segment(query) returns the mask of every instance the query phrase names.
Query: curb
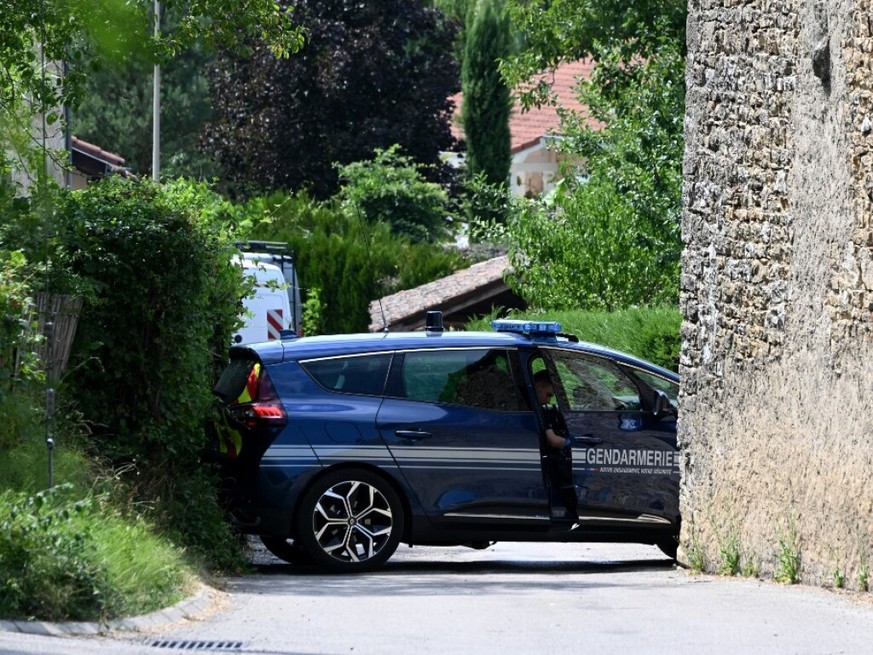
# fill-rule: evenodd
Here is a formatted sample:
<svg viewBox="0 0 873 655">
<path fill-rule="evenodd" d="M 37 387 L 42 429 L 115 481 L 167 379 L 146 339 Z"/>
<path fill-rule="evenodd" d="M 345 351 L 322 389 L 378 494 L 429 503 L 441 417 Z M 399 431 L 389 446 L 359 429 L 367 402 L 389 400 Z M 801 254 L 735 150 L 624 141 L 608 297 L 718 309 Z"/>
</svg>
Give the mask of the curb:
<svg viewBox="0 0 873 655">
<path fill-rule="evenodd" d="M 212 589 L 202 583 L 200 588 L 195 594 L 171 607 L 140 616 L 101 622 L 63 622 L 19 621 L 0 620 L 0 631 L 25 633 L 45 636 L 102 635 L 112 631 L 142 631 L 182 620 L 195 618 L 206 610 L 212 603 Z"/>
</svg>

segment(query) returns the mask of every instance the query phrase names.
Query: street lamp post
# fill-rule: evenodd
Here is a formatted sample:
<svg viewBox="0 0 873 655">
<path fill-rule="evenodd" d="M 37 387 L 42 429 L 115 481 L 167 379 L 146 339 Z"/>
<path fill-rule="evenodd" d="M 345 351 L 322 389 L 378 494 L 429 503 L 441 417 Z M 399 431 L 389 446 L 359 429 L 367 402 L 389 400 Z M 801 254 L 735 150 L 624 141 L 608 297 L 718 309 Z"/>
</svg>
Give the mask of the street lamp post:
<svg viewBox="0 0 873 655">
<path fill-rule="evenodd" d="M 152 165 L 152 178 L 155 182 L 159 181 L 160 175 L 160 115 L 161 93 L 160 83 L 161 79 L 161 70 L 160 65 L 157 61 L 154 66 L 153 85 L 153 142 Z M 159 0 L 154 0 L 154 31 L 155 41 L 160 37 L 160 4 Z"/>
</svg>

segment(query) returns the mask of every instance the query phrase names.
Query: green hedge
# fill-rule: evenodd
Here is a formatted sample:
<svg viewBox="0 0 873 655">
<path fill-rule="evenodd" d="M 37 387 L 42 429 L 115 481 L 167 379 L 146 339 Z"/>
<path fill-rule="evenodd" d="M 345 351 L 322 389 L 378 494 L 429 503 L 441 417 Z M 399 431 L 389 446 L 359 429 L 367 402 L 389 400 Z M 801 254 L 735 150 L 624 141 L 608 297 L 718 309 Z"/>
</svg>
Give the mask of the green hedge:
<svg viewBox="0 0 873 655">
<path fill-rule="evenodd" d="M 287 242 L 295 254 L 304 303 L 313 289 L 317 290 L 321 308 L 321 332 L 329 334 L 367 331 L 369 324 L 369 304 L 372 300 L 397 291 L 415 287 L 449 274 L 468 265 L 468 261 L 457 251 L 430 244 L 416 243 L 395 234 L 387 223 L 369 221 L 352 212 L 345 211 L 338 202 L 317 203 L 304 195 L 275 194 L 253 200 L 241 209 L 246 221 L 253 225 L 247 238 Z"/>
<path fill-rule="evenodd" d="M 111 177 L 62 199 L 54 216 L 58 243 L 71 272 L 85 281 L 92 292 L 81 312 L 65 384 L 67 407 L 78 413 L 91 432 L 90 447 L 102 459 L 129 472 L 124 478 L 133 496 L 153 506 L 153 519 L 195 553 L 206 554 L 213 564 L 232 559 L 236 550 L 217 503 L 214 483 L 199 457 L 205 442 L 203 425 L 209 408 L 215 373 L 225 360 L 228 346 L 239 321 L 239 302 L 244 290 L 241 272 L 231 261 L 236 235 L 228 226 L 229 207 L 205 186 L 184 181 L 160 185 L 147 181 Z"/>
</svg>

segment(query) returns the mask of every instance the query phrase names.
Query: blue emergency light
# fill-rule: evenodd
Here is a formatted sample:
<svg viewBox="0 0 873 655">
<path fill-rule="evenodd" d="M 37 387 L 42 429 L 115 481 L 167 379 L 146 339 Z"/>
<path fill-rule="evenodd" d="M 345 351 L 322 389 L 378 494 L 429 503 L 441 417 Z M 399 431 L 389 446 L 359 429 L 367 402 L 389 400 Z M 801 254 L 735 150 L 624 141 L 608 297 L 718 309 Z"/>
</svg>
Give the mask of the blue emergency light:
<svg viewBox="0 0 873 655">
<path fill-rule="evenodd" d="M 561 323 L 553 321 L 537 321 L 513 319 L 500 319 L 491 321 L 491 325 L 494 330 L 500 332 L 509 332 L 534 336 L 554 337 L 561 333 Z"/>
</svg>

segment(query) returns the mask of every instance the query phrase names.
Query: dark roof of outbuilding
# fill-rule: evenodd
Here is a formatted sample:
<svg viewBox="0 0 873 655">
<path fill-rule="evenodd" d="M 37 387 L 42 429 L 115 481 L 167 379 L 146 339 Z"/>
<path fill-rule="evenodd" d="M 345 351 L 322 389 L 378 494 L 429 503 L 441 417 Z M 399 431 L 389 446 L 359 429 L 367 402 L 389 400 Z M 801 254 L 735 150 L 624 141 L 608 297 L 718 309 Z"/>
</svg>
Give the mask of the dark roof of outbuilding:
<svg viewBox="0 0 873 655">
<path fill-rule="evenodd" d="M 441 309 L 445 314 L 499 295 L 506 292 L 508 288 L 503 277 L 510 270 L 509 257 L 502 255 L 473 265 L 448 276 L 418 287 L 398 292 L 371 302 L 369 306 L 370 322 L 369 330 L 374 332 L 386 329 L 417 329 L 423 326 L 426 312 L 432 309 Z"/>
<path fill-rule="evenodd" d="M 82 140 L 72 135 L 70 147 L 71 162 L 74 168 L 89 179 L 94 179 L 114 174 L 126 176 L 132 172 L 125 165 L 125 159 L 114 153 L 105 150 L 95 145 Z"/>
</svg>

